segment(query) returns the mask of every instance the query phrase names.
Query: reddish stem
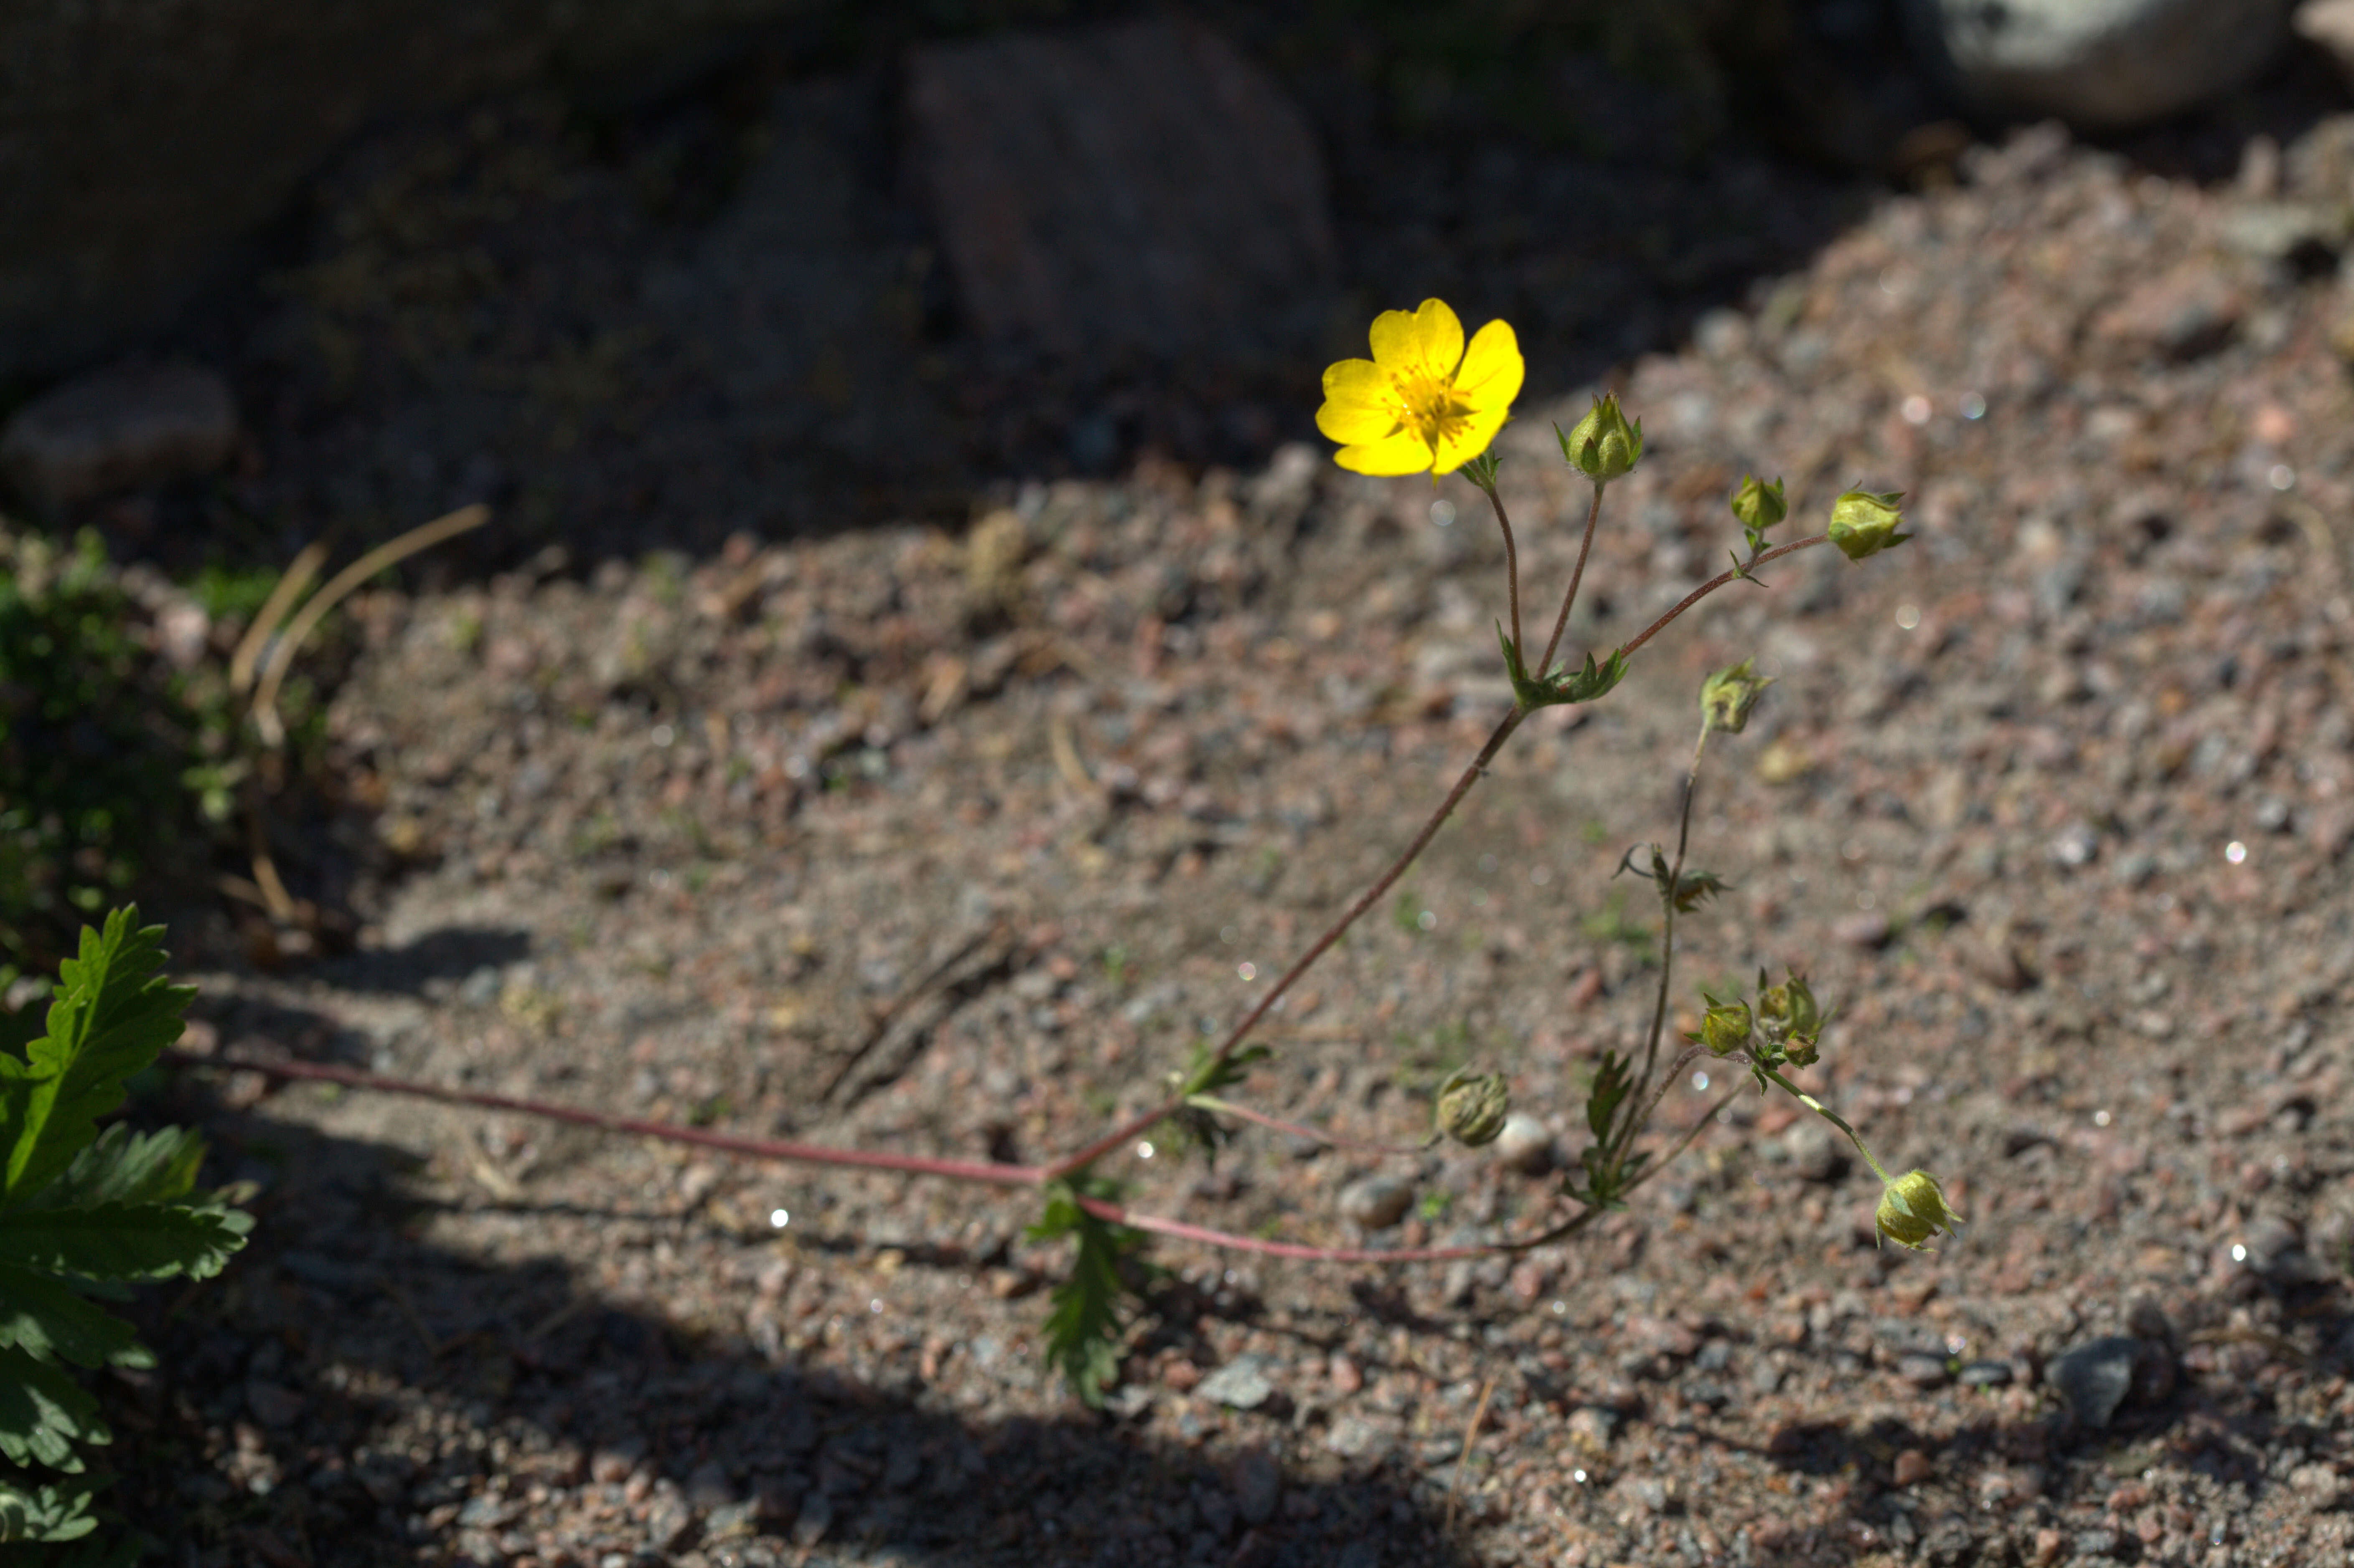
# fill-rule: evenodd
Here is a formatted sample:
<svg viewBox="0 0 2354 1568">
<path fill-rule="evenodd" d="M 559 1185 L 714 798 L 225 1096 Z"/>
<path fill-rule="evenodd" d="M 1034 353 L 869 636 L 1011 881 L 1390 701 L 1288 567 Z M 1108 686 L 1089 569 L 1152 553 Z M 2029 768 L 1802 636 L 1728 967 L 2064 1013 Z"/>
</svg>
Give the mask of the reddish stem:
<svg viewBox="0 0 2354 1568">
<path fill-rule="evenodd" d="M 1702 599 L 1735 580 L 1744 577 L 1755 567 L 1800 550 L 1828 543 L 1829 538 L 1827 533 L 1786 544 L 1755 556 L 1736 569 L 1729 569 L 1694 589 L 1634 638 L 1617 650 L 1619 656 L 1628 656 Z"/>
<path fill-rule="evenodd" d="M 1560 644 L 1579 590 L 1595 532 L 1605 488 L 1602 483 L 1594 485 L 1594 493 L 1571 582 L 1565 594 L 1550 640 L 1534 671 L 1533 679 L 1542 682 Z"/>
<path fill-rule="evenodd" d="M 1044 1175 L 1038 1167 L 957 1160 L 750 1138 L 504 1096 L 453 1089 L 328 1065 L 292 1061 L 267 1062 L 234 1057 L 207 1057 L 172 1049 L 160 1057 L 170 1065 L 250 1071 L 273 1078 L 328 1082 L 350 1087 L 518 1114 L 773 1160 L 885 1170 L 1005 1186 L 1038 1185 Z"/>
</svg>

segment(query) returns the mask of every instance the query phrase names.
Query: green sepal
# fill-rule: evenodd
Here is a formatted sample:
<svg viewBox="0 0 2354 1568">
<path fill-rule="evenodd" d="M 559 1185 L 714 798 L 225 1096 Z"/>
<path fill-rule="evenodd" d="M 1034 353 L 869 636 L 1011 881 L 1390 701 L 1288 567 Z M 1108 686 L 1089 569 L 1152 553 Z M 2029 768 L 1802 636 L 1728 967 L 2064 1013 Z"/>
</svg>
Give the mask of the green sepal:
<svg viewBox="0 0 2354 1568">
<path fill-rule="evenodd" d="M 1593 701 L 1607 694 L 1624 678 L 1629 664 L 1623 652 L 1615 651 L 1599 665 L 1589 652 L 1581 671 L 1564 670 L 1539 680 L 1530 677 L 1516 646 L 1498 623 L 1498 637 L 1516 699 L 1523 711 Z"/>
</svg>

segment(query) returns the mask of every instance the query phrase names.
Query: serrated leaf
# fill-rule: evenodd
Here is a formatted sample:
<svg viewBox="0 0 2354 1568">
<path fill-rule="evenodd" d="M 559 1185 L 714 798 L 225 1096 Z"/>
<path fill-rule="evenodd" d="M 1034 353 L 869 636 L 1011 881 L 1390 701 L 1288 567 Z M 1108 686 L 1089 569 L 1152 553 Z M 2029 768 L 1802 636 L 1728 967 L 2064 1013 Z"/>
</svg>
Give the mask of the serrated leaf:
<svg viewBox="0 0 2354 1568">
<path fill-rule="evenodd" d="M 192 1190 L 205 1154 L 204 1139 L 192 1128 L 165 1128 L 148 1134 L 137 1134 L 124 1123 L 108 1127 L 96 1143 L 80 1152 L 58 1177 L 27 1197 L 24 1206 L 29 1210 L 91 1207 L 111 1203 L 167 1202 L 186 1196 Z"/>
<path fill-rule="evenodd" d="M 100 1445 L 110 1443 L 112 1436 L 98 1414 L 95 1401 L 59 1368 L 36 1360 L 21 1349 L 0 1349 L 0 1455 L 20 1467 L 36 1463 L 69 1473 L 80 1473 L 84 1463 L 71 1446 L 76 1441 Z"/>
<path fill-rule="evenodd" d="M 1119 1340 L 1125 1330 L 1119 1307 L 1125 1293 L 1119 1267 L 1123 1257 L 1142 1244 L 1142 1233 L 1101 1220 L 1079 1206 L 1079 1191 L 1067 1182 L 1048 1187 L 1043 1219 L 1027 1233 L 1034 1240 L 1071 1237 L 1076 1243 L 1069 1274 L 1053 1291 L 1045 1327 L 1046 1358 L 1083 1403 L 1092 1408 L 1101 1406 L 1104 1390 L 1118 1374 Z M 1108 1197 L 1109 1188 L 1090 1182 L 1087 1196 Z"/>
<path fill-rule="evenodd" d="M 1271 1049 L 1262 1044 L 1247 1045 L 1220 1060 L 1207 1044 L 1196 1044 L 1187 1066 L 1174 1086 L 1178 1097 L 1217 1095 L 1243 1082 L 1253 1065 L 1272 1056 Z"/>
<path fill-rule="evenodd" d="M 66 1542 L 83 1539 L 97 1528 L 99 1521 L 90 1511 L 94 1489 L 85 1483 L 49 1484 L 28 1489 L 6 1479 L 0 1479 L 0 1543 Z"/>
<path fill-rule="evenodd" d="M 158 1280 L 183 1275 L 200 1279 L 215 1276 L 242 1244 L 251 1218 L 239 1212 L 207 1206 L 117 1203 L 70 1209 L 28 1209 L 0 1214 L 0 1264 L 107 1280 Z"/>
<path fill-rule="evenodd" d="M 138 1344 L 132 1325 L 92 1304 L 54 1277 L 17 1266 L 0 1265 L 0 1347 L 16 1347 L 43 1361 L 62 1360 L 84 1367 L 154 1364 L 154 1358 Z"/>
<path fill-rule="evenodd" d="M 25 1059 L 0 1055 L 0 1147 L 6 1161 L 0 1169 L 0 1202 L 12 1202 L 38 1189 L 63 1171 L 97 1136 L 96 1119 L 121 1105 L 125 1078 L 148 1065 L 181 1034 L 181 1012 L 195 994 L 192 988 L 172 986 L 163 979 L 163 927 L 140 927 L 134 906 L 110 914 L 101 931 L 84 927 L 78 959 L 65 961 L 44 1036 L 27 1045 Z"/>
</svg>

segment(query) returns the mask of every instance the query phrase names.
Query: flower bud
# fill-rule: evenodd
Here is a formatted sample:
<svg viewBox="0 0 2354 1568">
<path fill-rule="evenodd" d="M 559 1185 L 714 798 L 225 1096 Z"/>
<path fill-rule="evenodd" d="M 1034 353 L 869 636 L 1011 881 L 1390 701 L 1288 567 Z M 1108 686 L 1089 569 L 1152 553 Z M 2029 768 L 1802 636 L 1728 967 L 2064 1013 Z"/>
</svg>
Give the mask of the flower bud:
<svg viewBox="0 0 2354 1568">
<path fill-rule="evenodd" d="M 1509 1083 L 1501 1074 L 1477 1074 L 1467 1068 L 1455 1071 L 1442 1085 L 1437 1097 L 1436 1121 L 1440 1130 L 1467 1146 L 1477 1147 L 1490 1143 L 1501 1133 L 1510 1112 Z"/>
<path fill-rule="evenodd" d="M 1935 1234 L 1956 1235 L 1962 1221 L 1948 1205 L 1938 1181 L 1927 1171 L 1916 1169 L 1887 1184 L 1876 1213 L 1876 1227 L 1881 1235 L 1915 1251 L 1925 1250 L 1928 1240 Z"/>
<path fill-rule="evenodd" d="M 1833 504 L 1828 533 L 1830 540 L 1853 562 L 1908 540 L 1912 535 L 1896 532 L 1903 521 L 1898 506 L 1903 493 L 1878 493 L 1851 490 L 1840 495 Z"/>
<path fill-rule="evenodd" d="M 1731 511 L 1746 530 L 1759 535 L 1782 522 L 1787 512 L 1783 481 L 1778 478 L 1769 484 L 1762 482 L 1753 476 L 1745 475 L 1730 498 Z"/>
<path fill-rule="evenodd" d="M 1749 1005 L 1744 1001 L 1720 1002 L 1703 993 L 1710 1004 L 1702 1018 L 1701 1029 L 1697 1033 L 1687 1034 L 1686 1039 L 1702 1044 L 1714 1055 L 1723 1058 L 1749 1046 L 1753 1031 L 1753 1016 Z"/>
<path fill-rule="evenodd" d="M 1639 418 L 1630 424 L 1624 417 L 1613 394 L 1596 397 L 1593 409 L 1564 436 L 1555 426 L 1564 458 L 1572 467 L 1599 484 L 1630 473 L 1642 455 L 1643 440 Z"/>
<path fill-rule="evenodd" d="M 1756 676 L 1753 669 L 1754 660 L 1745 660 L 1739 664 L 1711 674 L 1704 683 L 1700 698 L 1705 724 L 1710 728 L 1735 734 L 1742 732 L 1754 708 L 1775 678 Z"/>
</svg>

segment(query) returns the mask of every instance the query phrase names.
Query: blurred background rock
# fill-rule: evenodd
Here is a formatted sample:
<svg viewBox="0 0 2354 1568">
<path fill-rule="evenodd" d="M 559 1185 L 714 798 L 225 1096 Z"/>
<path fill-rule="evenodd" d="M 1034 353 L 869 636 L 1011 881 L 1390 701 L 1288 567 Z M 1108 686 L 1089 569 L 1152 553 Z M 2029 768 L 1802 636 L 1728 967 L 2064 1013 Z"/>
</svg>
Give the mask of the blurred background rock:
<svg viewBox="0 0 2354 1568">
<path fill-rule="evenodd" d="M 122 13 L 32 0 L 0 15 L 0 482 L 21 514 L 98 524 L 114 547 L 186 568 L 216 556 L 277 561 L 322 531 L 370 539 L 478 498 L 500 508 L 500 525 L 440 557 L 460 567 L 524 559 L 557 542 L 580 557 L 825 529 L 890 515 L 964 516 L 978 487 L 1009 474 L 1110 473 L 1147 451 L 1191 463 L 1256 461 L 1307 428 L 1317 369 L 1361 344 L 1370 313 L 1436 294 L 1518 326 L 1544 394 L 1579 386 L 1727 303 L 1755 305 L 1882 185 L 1944 179 L 1973 134 L 2005 114 L 2059 115 L 2111 130 L 2208 105 L 2152 132 L 2179 162 L 2228 174 L 2245 134 L 2340 89 L 2327 66 L 2328 0 L 2311 0 L 2295 43 L 2285 1 L 2047 0 L 1991 9 L 1954 0 L 1483 0 L 1437 8 L 1386 0 L 1166 9 L 1090 0 L 847 5 L 832 0 L 355 5 L 317 13 L 227 0 Z"/>
</svg>

